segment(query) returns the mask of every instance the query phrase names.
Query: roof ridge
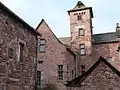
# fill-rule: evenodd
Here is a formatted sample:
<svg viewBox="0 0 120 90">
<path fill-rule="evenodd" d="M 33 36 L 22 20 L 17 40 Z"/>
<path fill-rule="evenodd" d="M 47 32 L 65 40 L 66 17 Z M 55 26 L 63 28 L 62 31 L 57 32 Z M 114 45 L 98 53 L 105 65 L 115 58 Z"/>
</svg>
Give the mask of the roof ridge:
<svg viewBox="0 0 120 90">
<path fill-rule="evenodd" d="M 100 57 L 98 60 L 97 62 L 96 60 L 96 63 L 92 65 L 90 69 L 88 71 L 81 75 L 71 81 L 70 81 L 65 85 L 68 86 L 75 86 L 79 87 L 81 85 L 77 85 L 79 82 L 79 84 L 87 78 L 90 73 L 92 73 L 93 70 L 102 62 L 103 62 L 116 74 L 120 77 L 120 72 L 113 66 L 105 59 L 101 56 Z"/>
<path fill-rule="evenodd" d="M 96 35 L 101 35 L 108 34 L 117 33 L 115 32 L 105 32 L 107 33 L 103 33 L 93 34 L 93 36 Z"/>
</svg>

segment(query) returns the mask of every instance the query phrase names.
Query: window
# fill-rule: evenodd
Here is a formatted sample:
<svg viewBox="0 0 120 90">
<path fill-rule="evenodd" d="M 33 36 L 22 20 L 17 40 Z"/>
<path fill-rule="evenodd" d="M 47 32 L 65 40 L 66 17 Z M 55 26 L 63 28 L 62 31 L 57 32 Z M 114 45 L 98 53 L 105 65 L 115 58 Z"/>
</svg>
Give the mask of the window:
<svg viewBox="0 0 120 90">
<path fill-rule="evenodd" d="M 77 20 L 82 20 L 82 15 L 80 14 L 78 15 L 77 16 Z"/>
<path fill-rule="evenodd" d="M 41 71 L 37 71 L 37 86 L 40 86 L 41 84 Z"/>
<path fill-rule="evenodd" d="M 79 32 L 78 30 L 79 34 L 79 36 L 84 36 L 84 30 L 81 28 L 79 28 Z"/>
<path fill-rule="evenodd" d="M 10 59 L 13 58 L 13 49 L 12 48 L 8 48 L 8 56 Z"/>
<path fill-rule="evenodd" d="M 72 78 L 74 78 L 74 70 L 72 70 Z"/>
<path fill-rule="evenodd" d="M 59 80 L 63 80 L 63 65 L 58 65 L 58 78 Z"/>
<path fill-rule="evenodd" d="M 81 65 L 81 74 L 84 74 L 85 72 L 85 65 Z"/>
<path fill-rule="evenodd" d="M 85 55 L 85 45 L 84 44 L 80 44 L 80 53 L 81 55 Z"/>
<path fill-rule="evenodd" d="M 39 45 L 40 52 L 44 52 L 45 50 L 45 39 L 41 39 L 40 42 L 40 47 Z"/>
<path fill-rule="evenodd" d="M 23 43 L 19 43 L 19 61 L 22 62 L 23 61 L 23 57 L 24 45 Z"/>
</svg>

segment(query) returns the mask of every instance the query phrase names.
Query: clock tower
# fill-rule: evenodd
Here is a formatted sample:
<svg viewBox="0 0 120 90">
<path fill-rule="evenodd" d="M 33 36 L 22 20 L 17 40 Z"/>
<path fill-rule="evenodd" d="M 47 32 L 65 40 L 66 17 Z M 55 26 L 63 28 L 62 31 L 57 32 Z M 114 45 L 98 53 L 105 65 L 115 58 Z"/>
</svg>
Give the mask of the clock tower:
<svg viewBox="0 0 120 90">
<path fill-rule="evenodd" d="M 80 57 L 79 62 L 80 60 L 79 66 L 81 66 L 80 69 L 81 72 L 81 68 L 85 68 L 83 69 L 89 68 L 92 58 L 91 56 L 92 54 L 92 33 L 93 35 L 92 28 L 92 20 L 93 16 L 92 7 L 87 7 L 80 1 L 79 1 L 76 6 L 72 9 L 68 11 L 68 13 L 70 17 L 70 24 L 71 40 L 71 46 L 77 50 Z"/>
</svg>

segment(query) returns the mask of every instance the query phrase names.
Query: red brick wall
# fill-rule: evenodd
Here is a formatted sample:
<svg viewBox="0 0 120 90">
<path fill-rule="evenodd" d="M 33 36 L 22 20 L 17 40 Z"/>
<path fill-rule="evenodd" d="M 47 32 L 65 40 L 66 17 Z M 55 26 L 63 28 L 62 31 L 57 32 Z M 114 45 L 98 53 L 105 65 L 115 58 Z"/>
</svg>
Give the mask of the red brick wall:
<svg viewBox="0 0 120 90">
<path fill-rule="evenodd" d="M 35 69 L 37 46 L 37 36 L 34 35 L 29 29 L 25 27 L 18 21 L 17 21 L 7 13 L 1 10 L 0 11 L 0 88 L 7 88 L 3 90 L 23 90 L 28 88 L 30 90 L 34 90 L 35 82 Z M 21 62 L 18 61 L 19 49 L 19 44 L 20 42 L 24 43 L 24 49 L 23 53 L 24 53 L 23 57 L 23 61 Z M 9 59 L 8 54 L 8 49 L 10 46 L 13 50 L 13 58 L 11 59 Z"/>
</svg>

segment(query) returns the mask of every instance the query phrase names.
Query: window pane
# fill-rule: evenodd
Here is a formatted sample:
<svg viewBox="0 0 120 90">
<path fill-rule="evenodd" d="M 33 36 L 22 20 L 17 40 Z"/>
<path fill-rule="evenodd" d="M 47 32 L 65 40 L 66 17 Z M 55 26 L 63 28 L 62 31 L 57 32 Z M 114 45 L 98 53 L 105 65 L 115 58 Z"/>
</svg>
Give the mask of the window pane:
<svg viewBox="0 0 120 90">
<path fill-rule="evenodd" d="M 82 15 L 78 15 L 77 18 L 78 20 L 82 20 Z"/>
<path fill-rule="evenodd" d="M 45 45 L 40 45 L 40 51 L 45 51 Z"/>
<path fill-rule="evenodd" d="M 59 80 L 63 80 L 63 71 L 58 71 L 58 78 Z"/>
<path fill-rule="evenodd" d="M 45 44 L 45 39 L 41 39 L 40 42 L 40 44 Z"/>
<path fill-rule="evenodd" d="M 9 58 L 13 58 L 13 49 L 12 48 L 8 48 L 8 56 Z"/>
<path fill-rule="evenodd" d="M 82 44 L 81 43 L 80 48 L 85 48 L 85 46 L 86 45 Z"/>
<path fill-rule="evenodd" d="M 22 62 L 23 60 L 23 54 L 24 48 L 24 44 L 20 43 L 19 46 L 20 54 L 19 61 Z"/>
<path fill-rule="evenodd" d="M 58 65 L 58 70 L 61 71 L 63 70 L 63 65 Z"/>
<path fill-rule="evenodd" d="M 80 50 L 81 55 L 84 55 L 85 54 L 85 50 L 83 49 Z"/>
<path fill-rule="evenodd" d="M 84 36 L 84 30 L 83 29 L 79 29 L 79 34 L 80 36 Z"/>
<path fill-rule="evenodd" d="M 37 71 L 37 85 L 40 86 L 41 84 L 41 71 Z"/>
<path fill-rule="evenodd" d="M 81 69 L 85 69 L 85 65 L 81 65 Z"/>
</svg>

